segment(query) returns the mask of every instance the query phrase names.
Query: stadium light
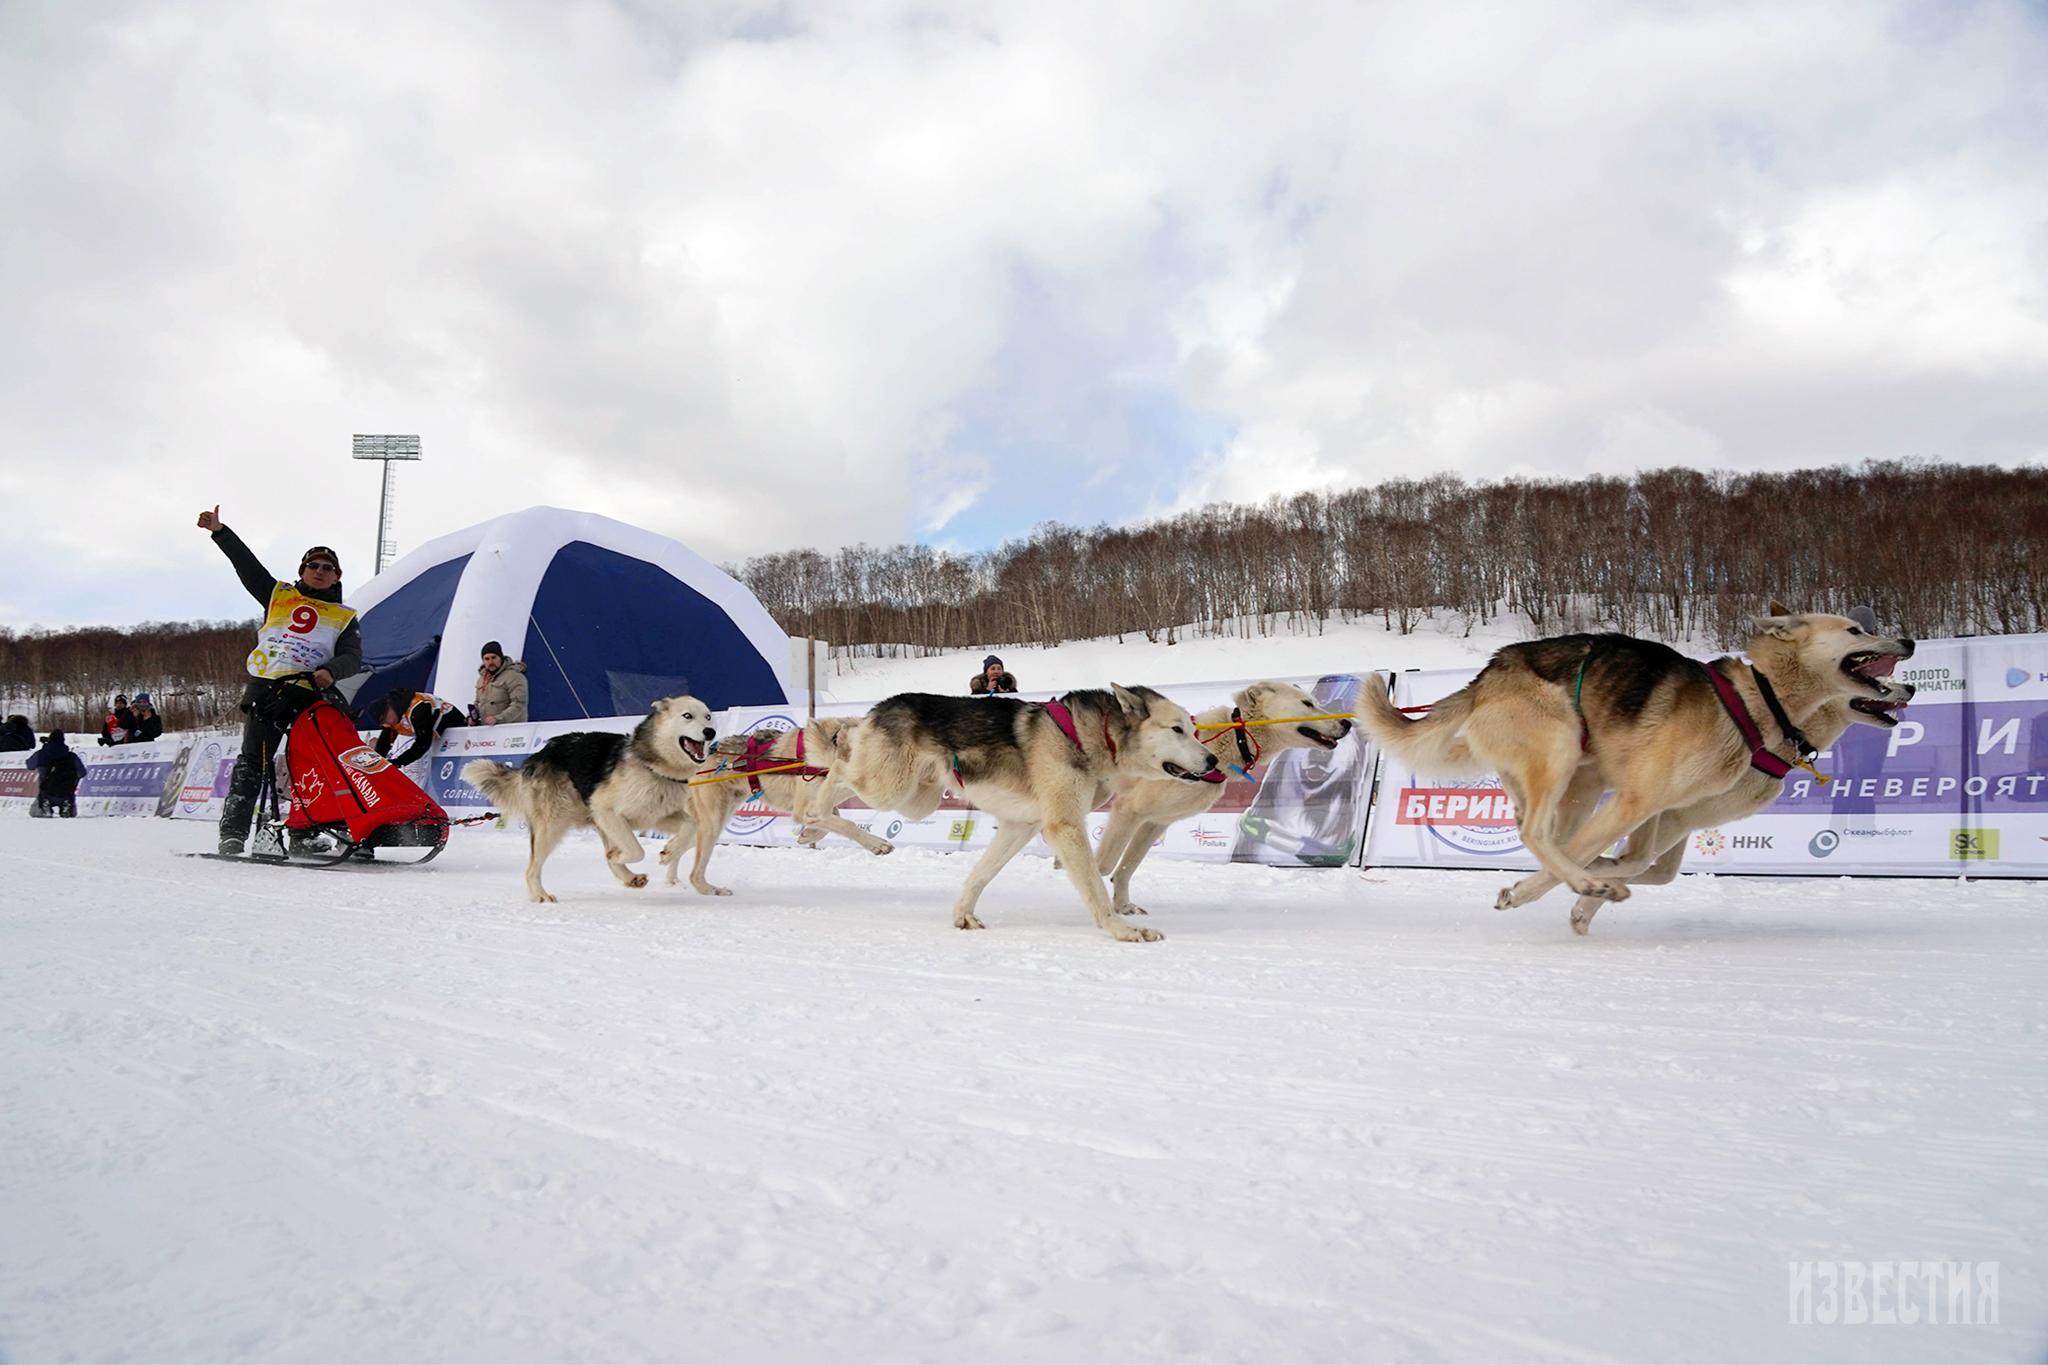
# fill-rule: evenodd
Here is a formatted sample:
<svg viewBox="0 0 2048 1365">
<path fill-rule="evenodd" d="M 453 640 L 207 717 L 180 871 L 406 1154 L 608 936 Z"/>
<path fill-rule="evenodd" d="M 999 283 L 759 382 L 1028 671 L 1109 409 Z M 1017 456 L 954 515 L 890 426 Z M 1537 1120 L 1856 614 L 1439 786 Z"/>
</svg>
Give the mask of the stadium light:
<svg viewBox="0 0 2048 1365">
<path fill-rule="evenodd" d="M 388 536 L 394 489 L 393 461 L 417 461 L 421 459 L 420 438 L 416 435 L 373 435 L 355 434 L 353 438 L 353 458 L 359 460 L 377 460 L 383 462 L 382 488 L 376 536 L 375 573 L 381 573 L 390 557 L 395 556 L 395 541 Z"/>
</svg>

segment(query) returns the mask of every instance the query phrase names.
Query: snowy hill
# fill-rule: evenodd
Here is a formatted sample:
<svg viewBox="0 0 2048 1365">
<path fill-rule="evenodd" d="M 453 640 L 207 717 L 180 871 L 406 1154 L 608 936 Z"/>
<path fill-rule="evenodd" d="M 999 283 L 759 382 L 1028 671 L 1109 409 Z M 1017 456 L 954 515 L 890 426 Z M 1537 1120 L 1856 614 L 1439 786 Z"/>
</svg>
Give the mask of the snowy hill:
<svg viewBox="0 0 2048 1365">
<path fill-rule="evenodd" d="M 1324 622 L 1320 631 L 1290 630 L 1276 618 L 1270 635 L 1257 634 L 1256 622 L 1244 621 L 1242 634 L 1202 637 L 1183 629 L 1176 645 L 1148 643 L 1141 634 L 1066 643 L 1055 647 L 1017 646 L 957 651 L 921 658 L 837 658 L 831 674 L 820 678 L 820 691 L 842 701 L 879 699 L 903 691 L 962 693 L 988 653 L 998 654 L 1026 692 L 1057 692 L 1115 681 L 1169 687 L 1172 683 L 1412 668 L 1477 668 L 1501 645 L 1532 637 L 1525 617 L 1507 614 L 1469 628 L 1463 615 L 1441 612 L 1406 635 L 1382 627 L 1377 620 Z"/>
</svg>

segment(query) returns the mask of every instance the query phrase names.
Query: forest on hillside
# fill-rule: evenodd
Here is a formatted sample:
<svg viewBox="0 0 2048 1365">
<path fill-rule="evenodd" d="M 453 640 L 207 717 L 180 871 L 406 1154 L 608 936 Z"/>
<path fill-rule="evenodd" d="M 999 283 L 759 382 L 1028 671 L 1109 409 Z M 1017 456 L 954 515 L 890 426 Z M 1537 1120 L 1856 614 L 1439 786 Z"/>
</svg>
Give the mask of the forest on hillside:
<svg viewBox="0 0 2048 1365">
<path fill-rule="evenodd" d="M 1194 634 L 1320 630 L 1325 621 L 1375 617 L 1401 633 L 1443 610 L 1473 624 L 1503 613 L 1525 613 L 1538 635 L 1594 628 L 1734 645 L 1746 618 L 1774 596 L 1799 609 L 1836 610 L 1868 603 L 1889 627 L 1924 638 L 2048 629 L 2048 467 L 2007 469 L 1913 460 L 1750 475 L 1667 468 L 1620 479 L 1463 481 L 1449 475 L 1271 500 L 1261 505 L 1219 504 L 1131 527 L 1042 525 L 1029 537 L 983 552 L 957 555 L 922 545 L 781 551 L 731 566 L 786 631 L 857 653 L 933 652 L 1135 635 L 1159 643 Z M 169 729 L 233 722 L 254 621 L 161 623 L 54 631 L 0 628 L 0 697 L 39 726 L 96 729 L 105 700 L 114 690 L 154 692 Z"/>
<path fill-rule="evenodd" d="M 1733 645 L 1745 619 L 1773 596 L 1805 611 L 1870 604 L 1887 625 L 1918 637 L 2024 632 L 2048 623 L 2048 467 L 2004 469 L 1914 460 L 1744 475 L 1677 469 L 1567 481 L 1510 479 L 1472 484 L 1448 475 L 1276 499 L 1260 505 L 1218 504 L 1130 528 L 1042 525 L 1029 538 L 977 554 L 951 554 L 922 545 L 790 551 L 751 558 L 733 569 L 787 632 L 870 653 L 938 651 L 1131 635 L 1172 643 L 1178 632 L 1317 630 L 1324 620 L 1376 617 L 1403 634 L 1440 609 L 1480 623 L 1499 613 L 1525 613 L 1538 635 L 1601 628 Z"/>
</svg>

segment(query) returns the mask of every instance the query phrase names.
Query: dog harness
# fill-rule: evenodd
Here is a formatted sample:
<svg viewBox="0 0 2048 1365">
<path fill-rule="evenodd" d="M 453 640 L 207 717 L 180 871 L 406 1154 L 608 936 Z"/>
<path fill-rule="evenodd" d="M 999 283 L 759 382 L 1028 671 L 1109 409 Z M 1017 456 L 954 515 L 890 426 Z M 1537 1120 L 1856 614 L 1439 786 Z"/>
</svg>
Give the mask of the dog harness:
<svg viewBox="0 0 2048 1365">
<path fill-rule="evenodd" d="M 1721 703 L 1749 747 L 1751 767 L 1781 781 L 1797 766 L 1822 778 L 1811 762 L 1818 753 L 1803 734 L 1791 724 L 1766 676 L 1752 668 L 1759 689 L 1775 721 L 1793 743 L 1800 759 L 1789 762 L 1770 751 L 1731 679 L 1724 673 L 1710 664 L 1701 664 Z"/>
</svg>

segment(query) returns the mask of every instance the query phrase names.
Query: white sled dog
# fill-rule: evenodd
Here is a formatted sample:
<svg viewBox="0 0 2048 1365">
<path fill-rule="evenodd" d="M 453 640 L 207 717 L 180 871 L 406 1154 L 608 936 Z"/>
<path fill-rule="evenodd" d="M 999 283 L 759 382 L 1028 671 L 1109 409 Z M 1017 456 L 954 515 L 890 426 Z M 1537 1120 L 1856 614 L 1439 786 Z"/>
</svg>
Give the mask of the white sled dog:
<svg viewBox="0 0 2048 1365">
<path fill-rule="evenodd" d="M 530 853 L 525 882 L 531 901 L 554 902 L 540 880 L 542 866 L 563 837 L 574 828 L 592 824 L 602 836 L 606 866 L 628 888 L 644 887 L 648 878 L 628 867 L 644 855 L 635 829 L 679 828 L 689 819 L 690 781 L 703 768 L 716 733 L 711 708 L 693 696 L 658 699 L 631 736 L 600 732 L 578 732 L 555 736 L 517 769 L 485 759 L 465 764 L 462 776 L 496 804 L 524 818 L 529 825 Z"/>
<path fill-rule="evenodd" d="M 1548 877 L 1531 876 L 1499 893 L 1496 908 L 1519 906 L 1561 881 L 1582 898 L 1621 901 L 1630 894 L 1624 878 L 1592 874 L 1586 864 L 1609 845 L 1660 813 L 1724 795 L 1749 771 L 1780 764 L 1768 745 L 1809 721 L 1829 700 L 1897 700 L 1885 678 L 1915 647 L 1912 640 L 1885 638 L 1840 615 L 1790 614 L 1773 602 L 1770 614 L 1754 620 L 1747 661 L 1726 656 L 1702 665 L 1661 644 L 1617 634 L 1567 636 L 1507 646 L 1497 652 L 1474 681 L 1436 704 L 1420 721 L 1407 718 L 1377 689 L 1365 689 L 1360 712 L 1364 726 L 1386 749 L 1415 771 L 1460 776 L 1496 771 L 1515 806 L 1521 837 Z M 1583 764 L 1613 797 L 1574 829 L 1562 824 L 1558 812 Z M 1715 673 L 1734 699 L 1724 703 Z"/>
<path fill-rule="evenodd" d="M 1226 773 L 1256 782 L 1255 764 L 1278 752 L 1306 747 L 1333 751 L 1352 728 L 1351 720 L 1303 720 L 1297 724 L 1243 724 L 1322 716 L 1328 712 L 1298 685 L 1278 680 L 1262 680 L 1235 694 L 1229 707 L 1218 705 L 1194 716 L 1197 736 Z M 1130 899 L 1130 884 L 1137 869 L 1169 824 L 1208 812 L 1222 795 L 1223 783 L 1186 784 L 1119 778 L 1110 817 L 1097 846 L 1097 870 L 1111 879 L 1113 906 L 1119 914 L 1147 914 Z"/>
<path fill-rule="evenodd" d="M 829 833 L 842 834 L 877 856 L 892 853 L 894 846 L 839 815 L 836 808 L 850 792 L 830 766 L 838 755 L 841 733 L 855 721 L 848 718 L 820 718 L 804 730 L 783 731 L 771 746 L 750 757 L 762 767 L 802 761 L 813 773 L 807 777 L 799 770 L 760 773 L 752 777 L 768 804 L 788 814 L 799 833 L 798 843 L 812 846 Z M 734 812 L 753 792 L 749 779 L 729 776 L 745 755 L 745 741 L 733 737 L 720 742 L 713 759 L 699 770 L 683 815 L 656 827 L 672 835 L 660 852 L 668 884 L 676 884 L 683 852 L 693 848 L 695 856 L 689 880 L 694 889 L 704 895 L 730 895 L 730 889 L 710 884 L 704 875 L 719 837 Z"/>
<path fill-rule="evenodd" d="M 1007 862 L 1041 829 L 1100 928 L 1121 941 L 1152 941 L 1163 937 L 1158 931 L 1133 925 L 1115 913 L 1088 843 L 1084 817 L 1121 781 L 1150 781 L 1177 786 L 1213 780 L 1219 761 L 1195 736 L 1193 719 L 1185 709 L 1147 687 L 1075 691 L 1045 705 L 1006 698 L 903 694 L 882 702 L 842 736 L 843 758 L 834 757 L 834 770 L 868 806 L 920 819 L 937 809 L 949 785 L 999 821 L 995 840 L 972 869 L 954 908 L 953 923 L 962 930 L 983 928 L 975 909 L 980 893 Z M 821 735 L 811 742 L 820 752 L 826 747 Z"/>
</svg>

